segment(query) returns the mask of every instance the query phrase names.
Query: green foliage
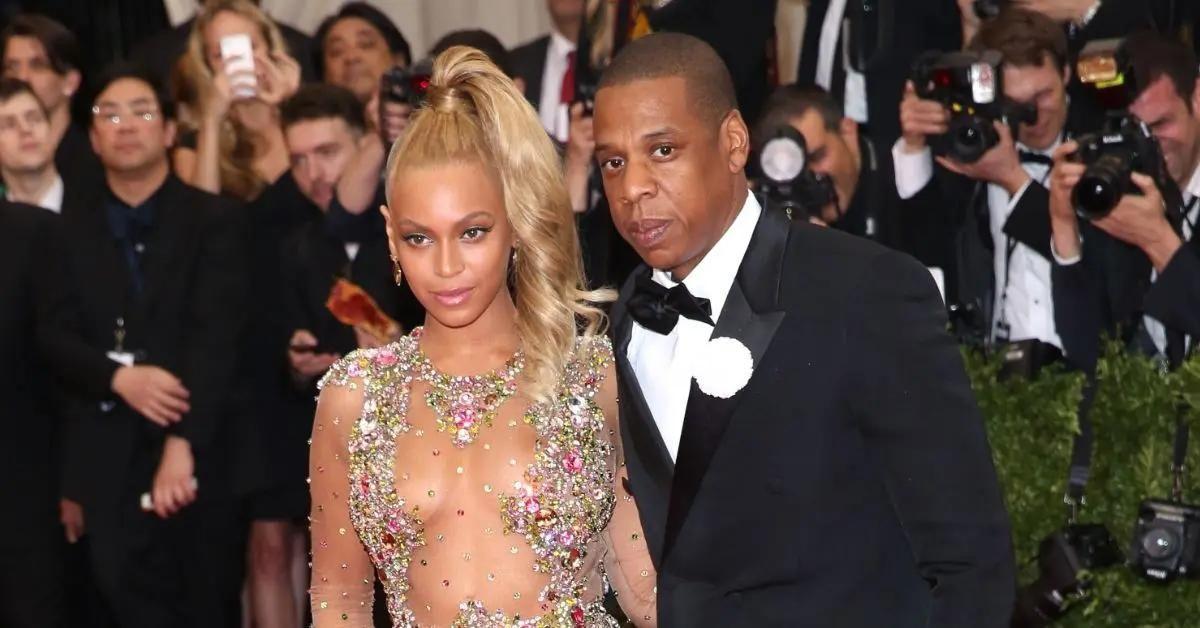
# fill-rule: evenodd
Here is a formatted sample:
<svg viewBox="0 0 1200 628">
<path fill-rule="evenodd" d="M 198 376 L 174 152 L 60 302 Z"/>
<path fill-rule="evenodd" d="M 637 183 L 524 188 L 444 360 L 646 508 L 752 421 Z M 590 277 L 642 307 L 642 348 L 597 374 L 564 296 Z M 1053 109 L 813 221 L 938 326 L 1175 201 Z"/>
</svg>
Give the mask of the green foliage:
<svg viewBox="0 0 1200 628">
<path fill-rule="evenodd" d="M 1112 344 L 1098 367 L 1098 388 L 1091 415 L 1096 438 L 1086 506 L 1081 510 L 1080 521 L 1105 523 L 1124 551 L 1130 543 L 1138 505 L 1144 498 L 1170 498 L 1174 428 L 1179 406 L 1192 421 L 1200 408 L 1200 360 L 1193 360 L 1176 373 L 1165 374 L 1149 359 L 1127 354 Z M 1026 584 L 1036 577 L 1035 559 L 1039 540 L 1064 523 L 1063 497 L 1083 376 L 1052 369 L 1032 381 L 1019 379 L 997 380 L 997 362 L 968 354 L 965 361 L 987 425 L 995 463 L 1010 512 L 1021 584 Z M 1182 581 L 1166 586 L 1146 582 L 1122 565 L 1096 573 L 1093 595 L 1058 625 L 1074 627 L 1200 627 L 1200 582 Z M 1185 502 L 1200 503 L 1200 476 L 1190 472 L 1185 481 Z M 1200 446 L 1191 446 L 1188 453 L 1187 469 L 1200 469 Z"/>
</svg>

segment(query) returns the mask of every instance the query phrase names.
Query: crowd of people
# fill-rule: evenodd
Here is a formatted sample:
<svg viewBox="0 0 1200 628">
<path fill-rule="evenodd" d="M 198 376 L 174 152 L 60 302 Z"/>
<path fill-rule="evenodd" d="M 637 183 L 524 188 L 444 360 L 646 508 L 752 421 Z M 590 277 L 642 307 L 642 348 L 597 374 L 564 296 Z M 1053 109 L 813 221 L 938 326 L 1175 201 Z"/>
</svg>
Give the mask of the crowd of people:
<svg viewBox="0 0 1200 628">
<path fill-rule="evenodd" d="M 85 53 L 68 27 L 35 12 L 16 15 L 0 30 L 0 348 L 0 416 L 10 431 L 0 444 L 0 496 L 10 507 L 0 524 L 0 626 L 296 628 L 308 621 L 430 622 L 465 599 L 456 573 L 514 559 L 456 540 L 453 517 L 428 515 L 440 545 L 418 587 L 440 591 L 423 610 L 408 608 L 409 554 L 380 567 L 412 520 L 360 539 L 373 510 L 348 511 L 348 469 L 371 468 L 366 449 L 347 449 L 349 424 L 377 412 L 373 395 L 394 383 L 377 367 L 383 359 L 427 365 L 425 398 L 473 393 L 438 371 L 487 372 L 447 349 L 446 330 L 475 324 L 445 314 L 461 295 L 432 291 L 457 263 L 501 296 L 515 330 L 475 337 L 484 347 L 511 341 L 529 374 L 579 379 L 572 393 L 598 399 L 597 440 L 580 443 L 539 431 L 539 439 L 586 451 L 561 463 L 592 480 L 620 478 L 577 511 L 529 510 L 531 527 L 577 518 L 588 532 L 612 498 L 612 555 L 538 566 L 556 583 L 523 605 L 581 625 L 608 625 L 604 602 L 582 599 L 599 573 L 635 624 L 743 625 L 741 592 L 765 617 L 840 618 L 857 627 L 926 613 L 948 626 L 983 615 L 999 627 L 1013 601 L 993 585 L 1014 578 L 1004 514 L 980 425 L 968 393 L 948 392 L 919 375 L 962 383 L 949 338 L 1003 356 L 1027 376 L 1052 363 L 1093 373 L 1107 336 L 1172 368 L 1186 358 L 1200 329 L 1200 69 L 1188 3 L 1117 0 L 979 2 L 810 2 L 797 83 L 774 86 L 770 48 L 776 3 L 675 1 L 608 15 L 606 44 L 585 0 L 547 0 L 552 32 L 511 51 L 485 29 L 449 32 L 427 52 L 411 50 L 401 27 L 368 2 L 346 2 L 309 36 L 274 21 L 251 0 L 204 0 L 194 19 L 144 41 L 98 76 L 83 76 Z M 702 436 L 683 428 L 699 390 L 690 373 L 711 330 L 743 333 L 775 396 L 751 400 L 766 429 L 809 462 L 789 465 L 753 453 L 768 445 L 740 432 L 713 458 L 724 424 Z M 1159 162 L 1140 154 L 1106 212 L 1080 212 L 1076 189 L 1090 171 L 1079 145 L 1124 118 L 1162 153 Z M 785 512 L 819 498 L 827 512 L 801 530 L 745 514 L 765 535 L 716 548 L 713 537 L 743 525 L 716 514 L 739 487 L 748 503 Z M 1002 116 L 975 116 L 994 139 L 973 156 L 945 147 L 968 113 L 938 95 L 959 82 L 1006 105 Z M 1119 107 L 1097 97 L 1076 62 L 1112 37 L 1127 93 Z M 849 570 L 786 601 L 758 590 L 762 583 L 818 576 L 789 563 L 795 552 Z M 888 447 L 911 413 L 934 407 L 920 430 L 900 435 L 952 453 L 944 472 Z M 613 288 L 625 287 L 612 313 L 612 346 L 585 343 L 590 359 L 563 367 L 574 320 L 598 338 Z M 795 137 L 803 164 L 795 180 L 773 182 L 766 143 Z M 803 405 L 867 424 L 859 431 L 796 427 L 786 417 Z M 484 413 L 512 428 L 551 419 L 502 407 L 518 369 Z M 737 256 L 780 287 L 751 287 L 746 268 L 697 265 L 708 252 Z M 420 438 L 371 450 L 390 463 L 430 457 Z M 976 601 L 915 607 L 921 579 Z M 709 552 L 732 570 L 728 590 L 698 588 Z M 637 298 L 658 289 L 676 311 L 662 332 Z M 462 257 L 414 253 L 442 237 L 482 243 Z M 790 354 L 822 347 L 816 364 L 763 353 L 778 328 Z M 529 575 L 504 562 L 504 589 L 475 595 L 520 597 Z M 446 464 L 477 436 L 466 426 L 431 453 Z M 782 317 L 799 292 L 826 297 L 827 310 Z M 515 467 L 525 442 L 514 436 L 488 455 Z M 973 526 L 951 532 L 905 527 L 923 516 Z M 437 227 L 466 207 L 479 209 L 456 235 Z M 447 491 L 461 465 L 436 482 L 415 462 L 404 471 Z M 899 479 L 912 475 L 947 491 L 939 502 Z M 708 213 L 647 214 L 659 198 Z M 709 532 L 680 526 L 690 507 L 714 521 Z M 707 282 L 734 281 L 739 290 L 697 299 Z M 858 399 L 841 398 L 842 370 L 864 386 Z M 838 586 L 891 590 L 887 604 Z M 705 247 L 663 245 L 674 229 Z M 977 572 L 936 571 L 965 555 Z M 491 625 L 482 605 L 462 609 L 476 625 Z M 858 549 L 813 538 L 862 535 Z M 826 241 L 795 222 L 854 237 Z M 932 79 L 913 70 L 930 60 L 947 72 Z M 719 156 L 695 149 L 710 127 Z M 639 38 L 646 31 L 687 33 L 683 39 Z M 723 480 L 700 485 L 711 461 Z M 792 485 L 787 473 L 827 477 Z M 713 416 L 733 413 L 716 395 Z M 526 402 L 553 394 L 534 386 Z M 676 103 L 671 80 L 687 87 Z"/>
</svg>

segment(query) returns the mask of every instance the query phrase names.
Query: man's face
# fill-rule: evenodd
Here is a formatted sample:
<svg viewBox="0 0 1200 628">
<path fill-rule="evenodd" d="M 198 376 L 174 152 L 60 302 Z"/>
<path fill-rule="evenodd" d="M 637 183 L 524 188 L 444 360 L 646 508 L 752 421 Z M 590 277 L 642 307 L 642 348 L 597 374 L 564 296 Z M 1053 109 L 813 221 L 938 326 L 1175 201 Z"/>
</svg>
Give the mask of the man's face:
<svg viewBox="0 0 1200 628">
<path fill-rule="evenodd" d="M 1200 86 L 1198 83 L 1195 93 L 1191 94 L 1191 111 L 1183 97 L 1179 95 L 1169 77 L 1161 76 L 1141 93 L 1130 107 L 1130 112 L 1147 124 L 1158 141 L 1163 151 L 1169 176 L 1181 186 L 1185 187 L 1200 158 Z"/>
<path fill-rule="evenodd" d="M 845 117 L 837 130 L 828 130 L 822 117 L 816 110 L 810 109 L 803 116 L 791 119 L 788 123 L 803 135 L 808 153 L 808 166 L 815 173 L 825 175 L 831 179 L 837 194 L 837 203 L 832 203 L 821 209 L 820 218 L 830 225 L 840 219 L 853 199 L 861 172 L 861 155 L 858 144 L 857 124 Z"/>
<path fill-rule="evenodd" d="M 739 114 L 731 111 L 720 120 L 706 119 L 689 104 L 689 93 L 684 77 L 642 79 L 601 89 L 596 98 L 594 132 L 597 159 L 616 228 L 648 264 L 656 269 L 671 270 L 678 280 L 687 275 L 720 238 L 737 213 L 734 201 L 745 193 L 742 173 L 747 157 L 748 132 Z"/>
<path fill-rule="evenodd" d="M 30 84 L 37 96 L 50 112 L 56 111 L 67 104 L 79 85 L 80 78 L 78 72 L 73 70 L 64 74 L 58 74 L 52 66 L 48 55 L 41 42 L 32 37 L 22 36 L 12 36 L 8 41 L 4 51 L 4 77 L 19 79 Z"/>
<path fill-rule="evenodd" d="M 331 117 L 297 122 L 285 129 L 285 137 L 290 157 L 291 171 L 302 193 L 323 210 L 327 209 L 333 197 L 336 185 L 347 164 L 357 151 L 361 133 L 357 133 L 341 118 Z"/>
<path fill-rule="evenodd" d="M 90 137 L 93 148 L 107 170 L 124 173 L 143 170 L 167 159 L 167 151 L 174 141 L 174 123 L 165 120 L 154 92 L 148 84 L 135 78 L 121 78 L 110 84 L 96 98 Z"/>
<path fill-rule="evenodd" d="M 393 55 L 382 33 L 367 21 L 356 17 L 347 17 L 337 21 L 329 30 L 323 43 L 324 78 L 326 83 L 344 87 L 354 93 L 361 102 L 367 102 L 378 89 L 382 75 L 394 65 L 407 65 L 408 60 Z"/>
<path fill-rule="evenodd" d="M 1050 148 L 1059 137 L 1066 123 L 1068 108 L 1066 93 L 1066 83 L 1069 75 L 1067 70 L 1060 70 L 1049 55 L 1044 55 L 1042 64 L 1034 66 L 1022 66 L 1004 65 L 1004 90 L 1007 97 L 1021 104 L 1034 105 L 1037 110 L 1037 122 L 1033 125 L 1020 124 L 1016 139 L 1031 149 L 1042 150 Z"/>
<path fill-rule="evenodd" d="M 584 11 L 585 0 L 547 0 L 547 9 L 554 22 L 558 22 L 577 21 L 582 23 Z"/>
<path fill-rule="evenodd" d="M 37 172 L 48 166 L 54 155 L 54 147 L 50 144 L 49 131 L 49 122 L 45 112 L 35 97 L 28 92 L 18 92 L 7 100 L 0 103 L 0 163 L 6 171 L 21 172 Z"/>
</svg>

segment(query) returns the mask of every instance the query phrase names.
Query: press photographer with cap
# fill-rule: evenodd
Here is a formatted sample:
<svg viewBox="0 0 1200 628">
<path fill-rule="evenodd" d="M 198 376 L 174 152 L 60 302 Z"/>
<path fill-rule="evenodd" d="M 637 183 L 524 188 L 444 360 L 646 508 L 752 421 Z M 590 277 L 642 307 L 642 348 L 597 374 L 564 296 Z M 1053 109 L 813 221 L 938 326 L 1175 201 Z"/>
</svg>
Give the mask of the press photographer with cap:
<svg viewBox="0 0 1200 628">
<path fill-rule="evenodd" d="M 871 138 L 861 133 L 859 123 L 844 114 L 842 104 L 827 91 L 818 86 L 793 84 L 777 88 L 768 99 L 753 134 L 758 164 L 758 186 L 769 210 L 776 205 L 782 206 L 793 219 L 800 217 L 896 248 L 900 245 L 896 212 L 898 200 L 891 177 L 892 169 L 890 153 L 877 150 Z"/>
<path fill-rule="evenodd" d="M 1025 349 L 1025 371 L 1057 359 L 1063 344 L 1055 324 L 1050 275 L 1047 175 L 1052 151 L 1063 141 L 1068 113 L 1066 86 L 1070 78 L 1065 35 L 1055 22 L 1037 13 L 1012 8 L 984 23 L 966 52 L 930 59 L 921 76 L 908 84 L 899 110 L 903 136 L 892 148 L 906 247 L 925 264 L 945 271 L 946 294 L 961 339 L 991 347 L 1019 342 Z"/>
<path fill-rule="evenodd" d="M 1200 336 L 1200 243 L 1192 238 L 1200 208 L 1200 88 L 1197 82 L 1197 55 L 1185 45 L 1148 32 L 1129 37 L 1120 50 L 1117 65 L 1121 67 L 1120 55 L 1127 55 L 1138 91 L 1127 111 L 1147 126 L 1163 156 L 1126 165 L 1135 172 L 1111 177 L 1112 188 L 1124 193 L 1104 207 L 1104 182 L 1097 188 L 1096 170 L 1079 156 L 1079 142 L 1067 142 L 1055 152 L 1055 168 L 1051 176 L 1050 211 L 1055 259 L 1053 278 L 1057 320 L 1067 352 L 1076 364 L 1088 370 L 1096 364 L 1103 334 L 1118 337 L 1133 349 L 1177 364 L 1190 344 L 1184 335 Z M 1136 123 L 1120 133 L 1123 142 L 1135 140 L 1142 131 Z M 1091 220 L 1080 220 L 1077 211 L 1090 215 Z M 1117 134 L 1105 129 L 1104 141 Z M 1153 170 L 1162 170 L 1156 180 Z"/>
</svg>

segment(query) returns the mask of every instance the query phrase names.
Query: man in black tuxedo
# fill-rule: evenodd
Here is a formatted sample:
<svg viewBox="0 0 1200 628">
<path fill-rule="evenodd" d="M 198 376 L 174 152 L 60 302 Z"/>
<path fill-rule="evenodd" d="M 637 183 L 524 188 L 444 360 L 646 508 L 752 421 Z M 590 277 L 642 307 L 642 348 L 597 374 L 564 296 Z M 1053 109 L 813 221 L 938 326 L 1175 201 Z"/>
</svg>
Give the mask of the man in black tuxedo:
<svg viewBox="0 0 1200 628">
<path fill-rule="evenodd" d="M 7 435 L 0 442 L 0 475 L 7 479 L 0 483 L 0 501 L 9 505 L 0 523 L 0 625 L 13 628 L 66 627 L 64 612 L 67 606 L 62 583 L 64 530 L 59 524 L 59 490 L 56 443 L 60 425 L 52 397 L 52 384 L 39 342 L 54 334 L 51 322 L 61 315 L 66 298 L 66 286 L 61 277 L 55 236 L 57 216 L 41 208 L 0 201 L 0 293 L 5 297 L 0 312 L 0 374 L 0 421 Z"/>
<path fill-rule="evenodd" d="M 1091 371 L 1098 359 L 1102 335 L 1118 338 L 1134 350 L 1178 365 L 1195 338 L 1200 336 L 1200 241 L 1193 236 L 1200 214 L 1200 86 L 1196 54 L 1184 44 L 1145 32 L 1126 39 L 1125 48 L 1133 63 L 1140 90 L 1128 111 L 1147 124 L 1161 146 L 1169 181 L 1158 182 L 1137 172 L 1132 179 L 1140 194 L 1126 194 L 1106 217 L 1082 222 L 1076 215 L 1071 193 L 1086 167 L 1070 159 L 1076 143 L 1065 144 L 1055 154 L 1056 162 L 1051 178 L 1050 210 L 1055 260 L 1053 279 L 1057 318 L 1067 352 L 1077 366 Z"/>
<path fill-rule="evenodd" d="M 833 228 L 895 248 L 901 246 L 897 196 L 894 182 L 890 151 L 878 151 L 871 137 L 862 134 L 856 121 L 844 115 L 842 107 L 831 94 L 818 86 L 794 84 L 777 88 L 766 101 L 762 117 L 755 125 L 752 142 L 760 156 L 763 146 L 787 126 L 800 133 L 804 139 L 807 167 L 816 176 L 823 178 L 832 194 L 832 200 L 822 207 L 809 209 L 811 218 Z"/>
<path fill-rule="evenodd" d="M 986 21 L 969 46 L 972 51 L 995 50 L 1002 54 L 1003 96 L 1035 114 L 1036 122 L 1023 121 L 1014 131 L 1007 125 L 995 122 L 998 143 L 971 163 L 948 155 L 934 157 L 929 139 L 949 131 L 950 110 L 940 102 L 919 98 L 911 81 L 900 105 L 901 137 L 892 148 L 906 249 L 927 265 L 944 271 L 947 302 L 964 316 L 955 320 L 957 333 L 966 341 L 990 347 L 1014 343 L 1030 356 L 1021 370 L 1031 371 L 1060 357 L 1063 344 L 1055 324 L 1051 285 L 1047 179 L 1052 151 L 1066 139 L 1070 105 L 1066 87 L 1071 75 L 1066 39 L 1060 27 L 1044 15 L 1019 9 L 1006 9 L 996 18 Z"/>
<path fill-rule="evenodd" d="M 603 74 L 596 104 L 597 156 L 618 229 L 645 261 L 623 287 L 613 314 L 625 457 L 647 540 L 658 572 L 658 619 L 663 626 L 1007 627 L 1016 585 L 1009 528 L 982 423 L 929 273 L 912 259 L 860 239 L 762 210 L 749 193 L 744 172 L 750 137 L 736 105 L 728 72 L 710 47 L 687 35 L 657 34 L 630 43 Z"/>
<path fill-rule="evenodd" d="M 83 503 L 97 583 L 122 627 L 194 626 L 223 627 L 236 624 L 240 582 L 240 536 L 230 488 L 228 398 L 233 386 L 236 338 L 244 305 L 244 237 L 231 207 L 222 199 L 187 186 L 171 176 L 167 154 L 174 135 L 171 105 L 145 75 L 117 67 L 99 84 L 90 136 L 105 169 L 105 184 L 80 211 L 65 213 L 64 236 L 75 314 L 67 318 L 47 353 L 73 394 L 65 455 L 65 495 Z"/>
</svg>

